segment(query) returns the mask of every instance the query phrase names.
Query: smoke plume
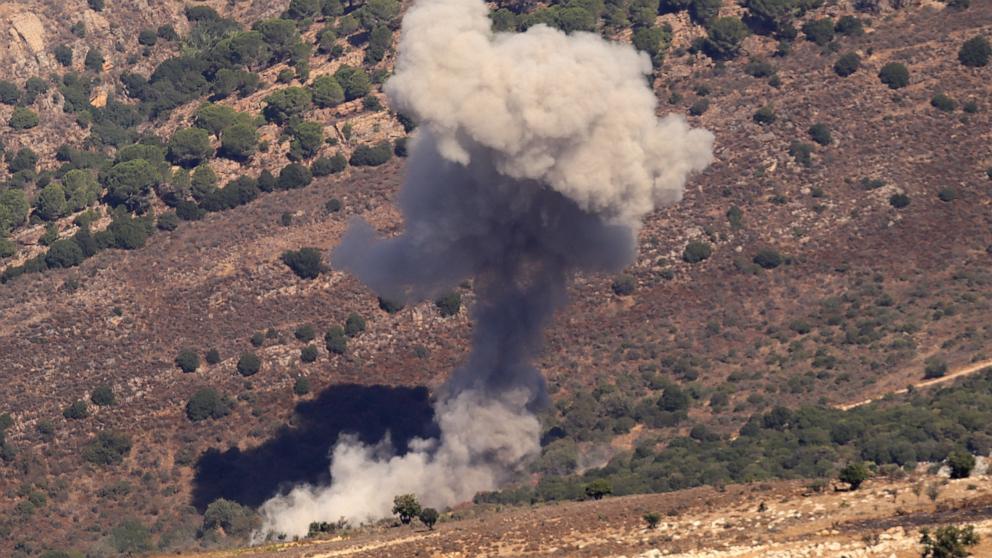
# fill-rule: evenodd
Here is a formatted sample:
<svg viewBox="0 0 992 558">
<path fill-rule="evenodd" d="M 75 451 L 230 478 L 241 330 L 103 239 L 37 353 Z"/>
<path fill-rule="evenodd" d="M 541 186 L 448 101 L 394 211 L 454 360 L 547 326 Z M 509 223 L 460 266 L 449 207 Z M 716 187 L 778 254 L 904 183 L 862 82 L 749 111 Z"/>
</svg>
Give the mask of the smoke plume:
<svg viewBox="0 0 992 558">
<path fill-rule="evenodd" d="M 402 302 L 432 298 L 471 278 L 475 295 L 472 352 L 437 394 L 436 415 L 441 434 L 437 440 L 415 440 L 407 454 L 393 456 L 388 439 L 373 447 L 343 437 L 333 448 L 330 487 L 303 486 L 268 501 L 262 508 L 266 532 L 303 535 L 310 522 L 347 519 L 353 524 L 390 515 L 393 495 L 415 493 L 426 506 L 442 507 L 470 499 L 478 491 L 494 489 L 540 451 L 538 421 L 532 413 L 547 402 L 543 377 L 533 365 L 546 323 L 565 302 L 567 279 L 575 272 L 617 272 L 633 260 L 640 220 L 656 207 L 680 201 L 686 177 L 711 163 L 713 135 L 690 127 L 681 116 L 656 117 L 656 97 L 644 78 L 652 69 L 647 55 L 588 33 L 566 34 L 542 25 L 517 34 L 493 33 L 486 5 L 480 0 L 421 0 L 405 15 L 395 72 L 385 88 L 393 107 L 419 121 L 398 202 L 406 219 L 403 235 L 381 240 L 366 222 L 354 222 L 331 258 L 334 266 L 352 272 L 381 296 Z"/>
</svg>

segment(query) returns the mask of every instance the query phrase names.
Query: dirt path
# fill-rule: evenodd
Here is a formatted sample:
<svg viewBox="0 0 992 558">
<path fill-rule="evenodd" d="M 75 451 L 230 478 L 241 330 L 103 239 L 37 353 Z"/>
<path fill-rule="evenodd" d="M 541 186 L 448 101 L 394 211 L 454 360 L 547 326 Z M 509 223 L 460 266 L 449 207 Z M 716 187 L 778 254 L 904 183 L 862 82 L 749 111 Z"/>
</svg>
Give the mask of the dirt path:
<svg viewBox="0 0 992 558">
<path fill-rule="evenodd" d="M 992 366 L 992 358 L 963 367 L 941 377 L 931 379 L 912 384 L 913 388 L 920 389 L 952 381 L 961 377 L 967 376 L 981 371 Z M 848 410 L 868 404 L 881 399 L 890 394 L 896 395 L 907 393 L 908 389 L 905 388 L 889 392 L 864 400 L 858 402 L 834 405 L 834 407 L 841 410 Z"/>
</svg>

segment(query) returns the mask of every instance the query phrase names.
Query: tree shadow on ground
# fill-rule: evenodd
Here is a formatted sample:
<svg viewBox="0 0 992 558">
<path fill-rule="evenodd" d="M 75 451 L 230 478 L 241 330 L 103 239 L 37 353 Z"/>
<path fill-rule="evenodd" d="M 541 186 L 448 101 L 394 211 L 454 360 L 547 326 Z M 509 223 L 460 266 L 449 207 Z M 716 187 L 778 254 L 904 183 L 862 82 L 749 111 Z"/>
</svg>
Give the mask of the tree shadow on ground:
<svg viewBox="0 0 992 558">
<path fill-rule="evenodd" d="M 244 451 L 234 446 L 224 451 L 212 448 L 202 453 L 195 466 L 192 503 L 201 513 L 211 501 L 219 498 L 231 500 L 256 508 L 270 497 L 299 483 L 329 484 L 330 450 L 341 434 L 355 434 L 363 442 L 373 444 L 381 440 L 388 431 L 395 450 L 401 454 L 407 451 L 410 440 L 415 437 L 434 437 L 438 435 L 428 391 L 425 387 L 368 386 L 345 384 L 330 387 L 311 400 L 301 402 L 296 406 L 294 424 L 281 427 L 273 437 L 258 447 Z"/>
</svg>

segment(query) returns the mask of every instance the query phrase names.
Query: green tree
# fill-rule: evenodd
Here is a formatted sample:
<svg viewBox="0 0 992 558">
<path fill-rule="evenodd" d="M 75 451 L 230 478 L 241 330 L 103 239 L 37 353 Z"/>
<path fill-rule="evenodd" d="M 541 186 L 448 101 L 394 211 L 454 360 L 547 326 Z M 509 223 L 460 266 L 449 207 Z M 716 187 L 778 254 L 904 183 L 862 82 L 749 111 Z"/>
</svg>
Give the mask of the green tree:
<svg viewBox="0 0 992 558">
<path fill-rule="evenodd" d="M 207 130 L 200 128 L 195 127 L 181 129 L 175 132 L 168 144 L 168 157 L 174 163 L 188 168 L 196 166 L 213 155 L 213 150 Z"/>
<path fill-rule="evenodd" d="M 413 518 L 418 516 L 422 509 L 415 495 L 410 494 L 396 496 L 394 499 L 394 505 L 392 511 L 393 514 L 398 516 L 403 524 L 409 524 Z"/>
<path fill-rule="evenodd" d="M 71 67 L 73 60 L 73 51 L 68 45 L 60 44 L 53 48 L 53 55 L 58 63 L 65 68 Z"/>
<path fill-rule="evenodd" d="M 219 154 L 227 158 L 238 161 L 247 161 L 254 155 L 257 150 L 258 144 L 258 138 L 256 130 L 254 126 L 249 124 L 240 123 L 225 127 L 221 133 L 221 145 Z"/>
<path fill-rule="evenodd" d="M 309 158 L 315 156 L 324 143 L 323 126 L 315 122 L 304 122 L 295 123 L 291 128 L 290 132 L 293 137 L 290 148 L 290 152 L 296 159 Z"/>
<path fill-rule="evenodd" d="M 704 241 L 698 240 L 693 240 L 688 243 L 683 251 L 682 259 L 688 263 L 698 263 L 709 258 L 712 253 L 712 248 L 710 244 Z"/>
<path fill-rule="evenodd" d="M 366 330 L 366 321 L 362 316 L 356 313 L 350 313 L 346 320 L 344 328 L 345 335 L 349 337 L 353 337 Z"/>
<path fill-rule="evenodd" d="M 978 35 L 966 41 L 959 50 L 958 57 L 961 64 L 970 67 L 983 67 L 989 64 L 990 56 L 992 56 L 992 47 L 989 42 L 985 37 Z"/>
<path fill-rule="evenodd" d="M 312 182 L 312 173 L 307 167 L 298 163 L 291 163 L 283 168 L 280 172 L 277 182 L 277 186 L 281 189 L 286 190 L 300 188 L 307 186 Z"/>
<path fill-rule="evenodd" d="M 111 530 L 110 536 L 113 546 L 119 553 L 130 556 L 140 555 L 152 550 L 151 531 L 136 519 L 127 519 Z"/>
<path fill-rule="evenodd" d="M 355 68 L 347 65 L 343 65 L 335 72 L 334 77 L 343 89 L 345 94 L 345 100 L 349 101 L 366 96 L 371 90 L 371 81 L 367 73 L 360 68 Z"/>
<path fill-rule="evenodd" d="M 419 512 L 418 517 L 423 524 L 428 527 L 429 530 L 433 530 L 434 526 L 439 518 L 439 513 L 435 508 L 426 507 Z"/>
<path fill-rule="evenodd" d="M 819 46 L 825 46 L 834 40 L 834 22 L 829 18 L 822 18 L 809 21 L 804 24 L 802 30 L 807 40 L 813 42 Z"/>
<path fill-rule="evenodd" d="M 300 356 L 301 361 L 305 363 L 311 363 L 316 361 L 319 355 L 318 350 L 316 346 L 311 344 L 306 346 L 301 349 Z"/>
<path fill-rule="evenodd" d="M 883 84 L 887 85 L 890 89 L 897 89 L 902 88 L 908 85 L 910 78 L 909 72 L 906 66 L 900 63 L 895 62 L 891 62 L 882 67 L 879 73 L 879 78 Z"/>
<path fill-rule="evenodd" d="M 137 40 L 139 44 L 145 46 L 149 47 L 154 46 L 157 42 L 158 36 L 155 30 L 148 28 L 140 30 Z"/>
<path fill-rule="evenodd" d="M 84 259 L 84 255 L 79 245 L 71 239 L 54 240 L 45 256 L 45 263 L 50 268 L 67 268 L 79 265 Z"/>
<path fill-rule="evenodd" d="M 595 500 L 599 500 L 608 495 L 612 494 L 613 490 L 612 484 L 607 479 L 597 479 L 585 485 L 584 490 L 586 496 Z"/>
<path fill-rule="evenodd" d="M 708 26 L 719 14 L 722 3 L 720 0 L 693 0 L 689 7 L 690 15 L 694 21 L 704 26 Z"/>
<path fill-rule="evenodd" d="M 264 99 L 266 105 L 262 111 L 267 121 L 282 125 L 288 123 L 291 119 L 300 117 L 303 113 L 311 108 L 312 98 L 310 91 L 300 87 L 288 87 L 275 92 Z"/>
<path fill-rule="evenodd" d="M 221 135 L 222 130 L 236 124 L 252 125 L 252 117 L 246 113 L 239 112 L 228 106 L 214 103 L 206 103 L 197 109 L 194 118 L 194 123 L 196 127 L 204 129 L 219 138 Z"/>
<path fill-rule="evenodd" d="M 30 206 L 23 191 L 16 189 L 9 189 L 0 191 L 0 237 L 26 221 L 30 208 Z"/>
<path fill-rule="evenodd" d="M 342 172 L 347 167 L 348 161 L 340 152 L 331 157 L 321 157 L 317 159 L 312 163 L 311 168 L 312 174 L 317 177 L 326 176 Z"/>
<path fill-rule="evenodd" d="M 825 146 L 832 143 L 832 135 L 828 126 L 822 123 L 816 123 L 809 128 L 808 133 L 813 141 L 821 145 Z"/>
<path fill-rule="evenodd" d="M 947 463 L 950 468 L 950 477 L 953 479 L 961 479 L 969 477 L 976 464 L 976 459 L 972 454 L 964 450 L 957 450 L 950 453 L 947 458 Z"/>
<path fill-rule="evenodd" d="M 795 11 L 795 0 L 747 0 L 746 4 L 749 12 L 759 26 L 768 31 L 779 32 L 787 28 L 790 24 L 793 15 Z"/>
<path fill-rule="evenodd" d="M 69 211 L 74 212 L 84 209 L 95 203 L 99 198 L 101 191 L 100 185 L 91 171 L 82 169 L 74 169 L 67 172 L 62 179 L 65 194 L 68 198 L 67 207 Z"/>
<path fill-rule="evenodd" d="M 13 106 L 17 104 L 21 96 L 21 91 L 15 83 L 5 80 L 0 80 L 0 103 Z"/>
<path fill-rule="evenodd" d="M 90 395 L 90 399 L 92 403 L 98 406 L 111 406 L 116 404 L 116 397 L 112 389 L 109 385 L 100 385 L 93 389 Z"/>
<path fill-rule="evenodd" d="M 261 360 L 255 353 L 247 352 L 241 355 L 237 364 L 237 370 L 240 375 L 246 377 L 252 376 L 258 373 L 261 368 Z"/>
<path fill-rule="evenodd" d="M 229 536 L 243 537 L 248 535 L 259 526 L 260 522 L 258 516 L 252 509 L 230 500 L 220 498 L 210 503 L 204 513 L 203 524 L 203 529 L 207 531 L 221 529 Z"/>
<path fill-rule="evenodd" d="M 734 58 L 738 53 L 742 42 L 748 35 L 748 29 L 738 17 L 721 17 L 714 20 L 707 30 L 708 34 L 705 44 L 705 50 L 711 57 L 720 60 Z"/>
<path fill-rule="evenodd" d="M 292 54 L 294 46 L 299 43 L 300 39 L 299 33 L 295 21 L 283 19 L 268 19 L 256 22 L 253 26 L 253 30 L 259 32 L 272 53 L 273 61 L 285 60 Z"/>
<path fill-rule="evenodd" d="M 335 76 L 325 75 L 316 78 L 311 85 L 313 101 L 316 106 L 320 108 L 330 108 L 338 105 L 345 101 L 345 91 L 334 77 Z"/>
<path fill-rule="evenodd" d="M 290 251 L 284 252 L 280 259 L 299 277 L 305 279 L 315 279 L 323 270 L 322 256 L 319 249 L 311 247 L 306 247 L 296 251 Z"/>
<path fill-rule="evenodd" d="M 442 317 L 446 317 L 453 316 L 459 313 L 462 301 L 461 296 L 457 291 L 450 291 L 439 298 L 435 300 L 435 305 L 438 309 Z"/>
<path fill-rule="evenodd" d="M 286 15 L 291 18 L 299 20 L 314 17 L 320 13 L 322 8 L 320 0 L 291 0 L 287 9 Z"/>
<path fill-rule="evenodd" d="M 388 141 L 382 141 L 373 146 L 365 145 L 359 145 L 353 152 L 349 162 L 353 166 L 377 166 L 387 163 L 392 157 L 392 147 Z"/>
<path fill-rule="evenodd" d="M 338 326 L 332 326 L 324 335 L 325 346 L 330 353 L 335 354 L 344 354 L 346 351 L 347 341 L 347 337 L 342 327 Z"/>
<path fill-rule="evenodd" d="M 212 388 L 201 388 L 194 393 L 187 403 L 185 410 L 188 419 L 193 422 L 198 422 L 210 418 L 219 419 L 229 415 L 232 404 L 227 398 L 221 396 L 217 391 Z"/>
<path fill-rule="evenodd" d="M 75 419 L 73 420 L 83 419 L 89 416 L 89 410 L 85 402 L 81 400 L 76 400 L 63 410 L 63 416 L 67 419 Z"/>
<path fill-rule="evenodd" d="M 865 463 L 861 461 L 857 461 L 849 464 L 840 471 L 838 478 L 842 482 L 847 483 L 851 488 L 851 490 L 857 490 L 868 477 L 869 473 Z"/>
<path fill-rule="evenodd" d="M 123 432 L 109 431 L 102 431 L 97 434 L 97 438 L 85 446 L 82 453 L 84 459 L 89 462 L 100 465 L 109 466 L 121 463 L 130 452 L 132 446 L 132 442 L 129 436 Z"/>
<path fill-rule="evenodd" d="M 213 365 L 219 363 L 221 359 L 218 349 L 211 349 L 206 352 L 205 356 L 205 360 L 209 365 Z"/>
<path fill-rule="evenodd" d="M 305 377 L 301 376 L 296 379 L 293 388 L 293 393 L 298 396 L 302 396 L 307 394 L 311 391 L 310 381 Z"/>
<path fill-rule="evenodd" d="M 67 214 L 68 208 L 65 192 L 61 184 L 53 182 L 43 188 L 39 194 L 35 201 L 35 214 L 42 219 L 48 221 L 53 221 Z"/>
<path fill-rule="evenodd" d="M 9 126 L 16 130 L 24 130 L 36 127 L 39 123 L 39 117 L 35 112 L 25 107 L 16 107 L 13 112 L 8 122 Z"/>
<path fill-rule="evenodd" d="M 634 47 L 648 54 L 656 65 L 660 60 L 660 54 L 667 48 L 670 35 L 666 33 L 661 29 L 653 26 L 646 26 L 634 29 L 632 36 L 632 43 Z"/>
<path fill-rule="evenodd" d="M 84 67 L 88 70 L 98 73 L 102 71 L 105 61 L 103 54 L 99 49 L 94 47 L 89 49 L 84 60 Z"/>
<path fill-rule="evenodd" d="M 175 362 L 176 366 L 185 373 L 191 373 L 196 371 L 199 366 L 199 356 L 193 349 L 184 348 L 176 355 Z"/>
<path fill-rule="evenodd" d="M 924 547 L 921 556 L 925 558 L 965 558 L 971 555 L 969 548 L 977 545 L 980 541 L 980 537 L 975 531 L 973 525 L 961 528 L 951 525 L 936 528 L 933 534 L 927 529 L 922 529 L 920 542 Z"/>
<path fill-rule="evenodd" d="M 193 171 L 191 177 L 191 192 L 193 197 L 198 201 L 202 201 L 210 197 L 215 194 L 219 180 L 209 163 L 204 162 L 197 166 Z"/>
</svg>

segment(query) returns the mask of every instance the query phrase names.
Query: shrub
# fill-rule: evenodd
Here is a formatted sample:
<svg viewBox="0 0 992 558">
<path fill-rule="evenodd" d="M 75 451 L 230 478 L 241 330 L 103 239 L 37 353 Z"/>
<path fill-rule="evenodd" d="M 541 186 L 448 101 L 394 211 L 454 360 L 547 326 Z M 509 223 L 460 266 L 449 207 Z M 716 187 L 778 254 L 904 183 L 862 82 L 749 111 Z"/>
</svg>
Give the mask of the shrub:
<svg viewBox="0 0 992 558">
<path fill-rule="evenodd" d="M 433 508 L 428 507 L 422 509 L 418 515 L 418 519 L 431 531 L 439 518 L 439 514 L 437 510 Z"/>
<path fill-rule="evenodd" d="M 367 73 L 362 69 L 344 65 L 335 72 L 334 77 L 344 91 L 346 101 L 350 101 L 356 99 L 366 96 L 371 90 L 371 81 Z"/>
<path fill-rule="evenodd" d="M 137 40 L 140 45 L 151 47 L 157 43 L 158 37 L 156 31 L 152 29 L 146 28 L 147 29 L 142 29 L 139 33 Z"/>
<path fill-rule="evenodd" d="M 173 231 L 177 229 L 179 225 L 179 218 L 175 212 L 168 212 L 159 216 L 156 222 L 156 226 L 159 230 L 166 231 Z"/>
<path fill-rule="evenodd" d="M 336 106 L 345 101 L 345 93 L 343 88 L 333 76 L 326 75 L 315 78 L 311 87 L 313 102 L 318 108 L 328 108 Z"/>
<path fill-rule="evenodd" d="M 265 335 L 260 331 L 258 331 L 253 333 L 249 340 L 252 346 L 257 347 L 261 347 L 264 343 L 265 339 Z"/>
<path fill-rule="evenodd" d="M 660 522 L 661 517 L 658 513 L 654 512 L 647 512 L 642 517 L 646 524 L 648 529 L 652 530 L 656 528 Z"/>
<path fill-rule="evenodd" d="M 89 410 L 85 402 L 81 400 L 77 400 L 63 410 L 63 416 L 67 419 L 83 419 L 89 416 Z"/>
<path fill-rule="evenodd" d="M 111 387 L 107 385 L 102 385 L 95 388 L 90 395 L 90 399 L 92 403 L 98 406 L 110 406 L 116 404 L 116 397 Z"/>
<path fill-rule="evenodd" d="M 689 114 L 693 116 L 700 116 L 706 112 L 709 107 L 709 100 L 704 98 L 705 99 L 699 99 L 690 106 L 688 110 Z"/>
<path fill-rule="evenodd" d="M 924 365 L 924 379 L 928 379 L 939 378 L 945 376 L 948 370 L 947 363 L 941 357 L 933 356 L 926 359 Z"/>
<path fill-rule="evenodd" d="M 765 269 L 775 269 L 783 263 L 783 259 L 779 252 L 773 249 L 762 249 L 754 256 L 752 261 L 756 264 Z"/>
<path fill-rule="evenodd" d="M 156 31 L 156 35 L 160 38 L 167 41 L 176 41 L 180 38 L 173 25 L 166 24 L 158 27 Z"/>
<path fill-rule="evenodd" d="M 267 121 L 281 125 L 288 123 L 290 119 L 300 117 L 305 111 L 309 110 L 312 104 L 312 96 L 309 90 L 299 87 L 289 87 L 273 93 L 264 99 L 266 103 L 263 114 Z"/>
<path fill-rule="evenodd" d="M 923 546 L 923 551 L 921 555 L 924 558 L 965 558 L 971 555 L 969 548 L 978 544 L 980 539 L 973 526 L 969 526 L 961 528 L 951 525 L 938 527 L 932 536 L 928 528 L 921 530 L 921 538 L 920 542 Z"/>
<path fill-rule="evenodd" d="M 129 454 L 132 447 L 132 443 L 130 437 L 123 433 L 111 431 L 101 431 L 97 436 L 95 440 L 83 448 L 82 456 L 85 460 L 95 464 L 108 466 L 121 463 L 125 457 Z"/>
<path fill-rule="evenodd" d="M 618 296 L 629 296 L 636 290 L 636 282 L 633 276 L 627 275 L 622 275 L 616 278 L 615 278 L 611 285 L 612 292 Z"/>
<path fill-rule="evenodd" d="M 976 464 L 976 459 L 972 454 L 964 450 L 957 450 L 950 453 L 947 459 L 947 463 L 950 468 L 950 478 L 955 479 L 961 479 L 969 477 Z"/>
<path fill-rule="evenodd" d="M 796 141 L 790 145 L 789 154 L 794 158 L 796 162 L 806 167 L 810 167 L 812 164 L 812 153 L 813 149 L 811 145 L 802 142 Z"/>
<path fill-rule="evenodd" d="M 352 154 L 349 163 L 354 166 L 379 166 L 389 161 L 392 156 L 392 147 L 388 141 L 382 141 L 373 146 L 361 145 L 356 148 Z"/>
<path fill-rule="evenodd" d="M 335 354 L 343 354 L 346 352 L 347 338 L 343 329 L 339 326 L 333 326 L 324 335 L 325 346 L 330 353 Z"/>
<path fill-rule="evenodd" d="M 337 153 L 331 157 L 321 157 L 315 160 L 311 166 L 311 171 L 314 177 L 319 177 L 336 174 L 341 172 L 347 167 L 347 159 L 341 153 Z"/>
<path fill-rule="evenodd" d="M 301 349 L 300 358 L 302 362 L 307 363 L 311 363 L 316 361 L 319 355 L 317 347 L 311 344 L 306 346 Z"/>
<path fill-rule="evenodd" d="M 869 476 L 869 472 L 864 462 L 859 461 L 848 464 L 840 472 L 838 478 L 840 481 L 848 484 L 852 490 L 857 490 Z"/>
<path fill-rule="evenodd" d="M 259 524 L 259 519 L 257 515 L 252 509 L 235 502 L 220 498 L 210 503 L 204 513 L 203 526 L 204 530 L 222 529 L 226 535 L 241 537 L 249 535 Z"/>
<path fill-rule="evenodd" d="M 775 122 L 777 118 L 774 109 L 771 105 L 767 105 L 756 111 L 752 118 L 756 123 L 764 125 L 771 124 Z"/>
<path fill-rule="evenodd" d="M 315 279 L 323 270 L 322 256 L 319 249 L 311 247 L 306 247 L 296 251 L 290 251 L 284 252 L 280 259 L 299 277 L 303 279 Z"/>
<path fill-rule="evenodd" d="M 389 314 L 393 314 L 398 312 L 405 308 L 403 304 L 397 301 L 388 298 L 378 297 L 378 302 L 380 309 L 381 309 Z"/>
<path fill-rule="evenodd" d="M 758 58 L 752 58 L 744 67 L 744 72 L 752 77 L 759 78 L 769 77 L 775 74 L 775 70 L 773 66 L 765 60 Z"/>
<path fill-rule="evenodd" d="M 898 193 L 893 195 L 889 198 L 889 202 L 891 206 L 897 209 L 901 209 L 906 207 L 910 204 L 910 200 L 909 196 L 903 193 Z"/>
<path fill-rule="evenodd" d="M 393 514 L 398 515 L 403 524 L 409 524 L 412 519 L 418 516 L 422 509 L 416 498 L 413 494 L 395 496 L 394 501 L 394 505 L 392 511 Z"/>
<path fill-rule="evenodd" d="M 220 143 L 220 149 L 219 154 L 223 157 L 236 161 L 246 161 L 252 157 L 258 148 L 258 136 L 254 126 L 247 124 L 235 124 L 221 130 Z"/>
<path fill-rule="evenodd" d="M 217 391 L 212 388 L 201 388 L 194 393 L 188 401 L 185 409 L 186 415 L 191 422 L 198 422 L 209 418 L 218 419 L 225 417 L 230 413 L 232 402 L 228 399 L 220 395 Z"/>
<path fill-rule="evenodd" d="M 450 291 L 439 298 L 435 300 L 435 305 L 438 309 L 442 317 L 450 317 L 458 314 L 460 310 L 462 301 L 461 296 L 457 291 Z"/>
<path fill-rule="evenodd" d="M 952 188 L 942 188 L 938 193 L 938 199 L 944 202 L 949 202 L 954 201 L 957 197 L 957 192 Z"/>
<path fill-rule="evenodd" d="M 834 22 L 828 17 L 809 21 L 804 24 L 802 30 L 807 40 L 813 42 L 819 46 L 825 46 L 834 39 Z"/>
<path fill-rule="evenodd" d="M 59 44 L 53 50 L 53 55 L 58 63 L 64 67 L 71 67 L 73 60 L 73 52 L 71 48 L 64 44 Z"/>
<path fill-rule="evenodd" d="M 308 167 L 298 163 L 290 163 L 284 167 L 280 172 L 277 183 L 278 188 L 285 190 L 300 188 L 307 186 L 312 182 L 313 175 Z"/>
<path fill-rule="evenodd" d="M 84 60 L 84 68 L 93 72 L 102 72 L 105 61 L 103 54 L 98 48 L 90 48 L 87 53 Z"/>
<path fill-rule="evenodd" d="M 14 110 L 8 122 L 11 128 L 18 130 L 24 130 L 36 127 L 39 123 L 39 116 L 33 111 L 24 107 L 17 107 Z"/>
<path fill-rule="evenodd" d="M 185 373 L 191 373 L 196 371 L 199 366 L 199 357 L 197 353 L 191 349 L 182 349 L 175 358 L 175 363 L 177 367 Z"/>
<path fill-rule="evenodd" d="M 315 332 L 313 327 L 309 324 L 305 324 L 298 327 L 294 332 L 294 337 L 298 340 L 306 343 L 312 341 L 315 337 Z"/>
<path fill-rule="evenodd" d="M 601 499 L 605 496 L 612 494 L 613 490 L 612 484 L 607 479 L 597 479 L 585 485 L 584 490 L 587 497 L 597 500 Z"/>
<path fill-rule="evenodd" d="M 0 103 L 8 105 L 16 105 L 20 99 L 21 95 L 21 91 L 15 83 L 5 80 L 0 80 Z"/>
<path fill-rule="evenodd" d="M 310 381 L 305 377 L 301 377 L 303 376 L 297 378 L 294 384 L 293 389 L 293 393 L 298 396 L 302 396 L 307 394 L 311 391 Z"/>
<path fill-rule="evenodd" d="M 349 337 L 353 337 L 366 330 L 366 321 L 362 316 L 356 313 L 350 313 L 345 322 L 344 331 L 345 335 Z"/>
<path fill-rule="evenodd" d="M 77 243 L 69 239 L 63 239 L 53 242 L 45 256 L 45 264 L 50 268 L 67 268 L 77 266 L 84 260 L 84 256 L 80 247 Z"/>
<path fill-rule="evenodd" d="M 992 47 L 987 39 L 982 36 L 977 36 L 965 41 L 959 51 L 958 58 L 961 64 L 970 67 L 983 67 L 989 64 L 990 56 L 992 56 Z"/>
<path fill-rule="evenodd" d="M 859 18 L 851 15 L 845 15 L 838 20 L 834 28 L 837 33 L 847 36 L 860 36 L 864 34 L 864 30 L 862 22 Z"/>
<path fill-rule="evenodd" d="M 241 376 L 246 377 L 252 376 L 258 373 L 261 367 L 261 360 L 255 353 L 247 352 L 241 355 L 237 364 L 237 371 Z"/>
<path fill-rule="evenodd" d="M 910 77 L 909 72 L 906 66 L 900 63 L 893 62 L 885 65 L 879 72 L 879 78 L 883 84 L 887 85 L 890 89 L 897 89 L 902 88 L 908 85 Z"/>
<path fill-rule="evenodd" d="M 832 143 L 832 135 L 829 128 L 824 123 L 816 123 L 809 128 L 808 132 L 811 139 L 817 143 L 824 146 L 828 145 Z"/>
<path fill-rule="evenodd" d="M 110 539 L 114 548 L 123 555 L 132 556 L 144 554 L 153 549 L 151 538 L 151 534 L 147 527 L 146 527 L 138 521 L 133 519 L 128 519 L 112 529 L 110 535 Z"/>
<path fill-rule="evenodd" d="M 209 349 L 205 355 L 205 359 L 206 363 L 210 365 L 214 365 L 220 362 L 221 358 L 218 349 Z"/>
<path fill-rule="evenodd" d="M 88 5 L 91 9 L 95 11 L 100 12 L 104 9 L 104 0 L 88 0 Z"/>
<path fill-rule="evenodd" d="M 340 200 L 336 198 L 332 198 L 325 203 L 325 210 L 329 213 L 335 213 L 341 210 L 342 204 Z"/>
<path fill-rule="evenodd" d="M 693 240 L 688 243 L 684 249 L 682 255 L 682 259 L 688 263 L 699 263 L 709 258 L 712 253 L 712 248 L 710 244 L 704 241 L 698 240 Z"/>
<path fill-rule="evenodd" d="M 748 29 L 740 19 L 735 17 L 721 17 L 712 21 L 707 30 L 708 35 L 704 44 L 704 51 L 713 58 L 720 60 L 734 58 L 737 54 L 744 39 L 748 34 Z"/>
<path fill-rule="evenodd" d="M 931 99 L 931 105 L 935 108 L 943 112 L 953 112 L 956 107 L 956 102 L 944 93 L 936 93 Z"/>
<path fill-rule="evenodd" d="M 213 149 L 210 143 L 210 139 L 207 131 L 200 128 L 185 128 L 177 131 L 170 140 L 168 146 L 168 154 L 169 160 L 178 165 L 190 168 L 196 166 L 213 155 Z"/>
<path fill-rule="evenodd" d="M 632 37 L 632 43 L 634 47 L 648 54 L 656 62 L 660 60 L 660 55 L 665 47 L 667 42 L 668 37 L 662 29 L 652 26 L 642 26 L 634 29 Z"/>
<path fill-rule="evenodd" d="M 847 77 L 855 73 L 860 68 L 861 60 L 860 56 L 856 53 L 850 52 L 841 56 L 834 64 L 834 70 L 840 77 Z"/>
</svg>

